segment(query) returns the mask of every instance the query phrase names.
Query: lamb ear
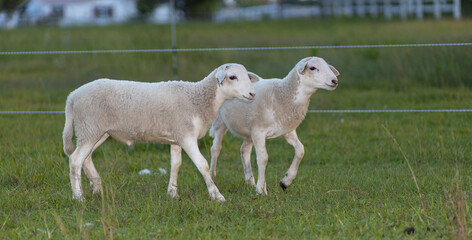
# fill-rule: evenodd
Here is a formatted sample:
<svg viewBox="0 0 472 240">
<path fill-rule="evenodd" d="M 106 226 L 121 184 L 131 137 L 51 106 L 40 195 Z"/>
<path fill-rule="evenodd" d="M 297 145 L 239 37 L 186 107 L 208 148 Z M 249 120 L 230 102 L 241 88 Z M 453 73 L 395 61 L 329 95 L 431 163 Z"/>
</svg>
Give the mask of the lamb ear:
<svg viewBox="0 0 472 240">
<path fill-rule="evenodd" d="M 335 75 L 335 76 L 339 76 L 340 74 L 336 68 L 335 68 L 331 65 L 329 65 L 329 67 L 331 70 Z"/>
<path fill-rule="evenodd" d="M 222 85 L 222 81 L 225 79 L 226 75 L 226 69 L 229 67 L 227 66 L 225 67 L 221 67 L 217 70 L 216 77 L 219 85 Z"/>
<path fill-rule="evenodd" d="M 253 81 L 253 83 L 256 82 L 260 81 L 260 77 L 257 75 L 251 72 L 248 72 L 249 77 L 252 83 Z"/>
<path fill-rule="evenodd" d="M 217 75 L 217 80 L 219 85 L 222 85 L 222 82 L 226 76 L 226 75 L 225 71 L 218 71 L 216 77 Z"/>
<path fill-rule="evenodd" d="M 306 61 L 302 61 L 297 64 L 296 69 L 299 74 L 303 74 L 304 71 L 308 62 L 308 60 L 304 60 Z"/>
</svg>

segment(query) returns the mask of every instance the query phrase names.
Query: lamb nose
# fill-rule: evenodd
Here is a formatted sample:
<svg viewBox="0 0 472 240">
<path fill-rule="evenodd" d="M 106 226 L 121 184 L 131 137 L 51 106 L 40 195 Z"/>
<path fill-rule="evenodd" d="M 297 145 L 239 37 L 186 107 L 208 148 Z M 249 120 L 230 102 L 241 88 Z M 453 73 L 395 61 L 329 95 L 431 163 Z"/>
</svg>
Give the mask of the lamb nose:
<svg viewBox="0 0 472 240">
<path fill-rule="evenodd" d="M 250 92 L 249 95 L 254 98 L 255 97 L 255 93 Z"/>
<path fill-rule="evenodd" d="M 338 84 L 338 81 L 335 79 L 334 79 L 330 81 L 332 82 L 332 83 L 336 85 Z"/>
</svg>

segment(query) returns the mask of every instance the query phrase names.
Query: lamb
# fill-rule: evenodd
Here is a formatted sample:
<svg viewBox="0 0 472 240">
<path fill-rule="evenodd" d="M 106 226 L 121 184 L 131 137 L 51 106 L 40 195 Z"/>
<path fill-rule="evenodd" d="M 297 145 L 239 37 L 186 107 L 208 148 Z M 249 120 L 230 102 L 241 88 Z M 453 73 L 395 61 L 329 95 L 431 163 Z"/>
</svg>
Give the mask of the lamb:
<svg viewBox="0 0 472 240">
<path fill-rule="evenodd" d="M 305 117 L 309 104 L 311 95 L 318 89 L 333 90 L 337 87 L 338 83 L 337 77 L 339 73 L 334 67 L 326 63 L 321 57 L 308 57 L 299 61 L 284 79 L 263 79 L 259 77 L 260 81 L 254 84 L 257 96 L 253 102 L 247 103 L 235 99 L 225 102 L 220 110 L 217 118 L 210 129 L 210 136 L 214 138 L 211 150 L 211 166 L 210 173 L 215 180 L 217 159 L 220 153 L 222 140 L 228 129 L 235 135 L 245 139 L 240 149 L 241 158 L 243 165 L 246 183 L 256 187 L 256 192 L 260 194 L 267 194 L 265 175 L 265 171 L 268 160 L 268 156 L 265 144 L 266 139 L 271 139 L 283 136 L 290 145 L 294 147 L 295 153 L 292 163 L 284 178 L 279 182 L 284 191 L 296 177 L 299 164 L 304 154 L 304 147 L 297 137 L 296 129 Z M 251 167 L 250 158 L 253 145 L 256 151 L 258 170 L 258 180 L 256 186 Z"/>
<path fill-rule="evenodd" d="M 202 175 L 207 186 L 211 200 L 225 201 L 210 176 L 208 162 L 200 152 L 196 141 L 204 136 L 212 123 L 216 118 L 219 110 L 225 100 L 236 98 L 251 102 L 255 96 L 254 89 L 251 81 L 258 81 L 257 76 L 248 72 L 243 65 L 233 63 L 220 66 L 199 82 L 172 81 L 155 83 L 148 83 L 103 79 L 99 79 L 81 86 L 68 96 L 65 109 L 65 125 L 63 133 L 64 152 L 69 156 L 70 178 L 74 199 L 84 200 L 81 184 L 81 168 L 83 167 L 95 193 L 101 192 L 101 180 L 92 161 L 92 153 L 110 136 L 131 146 L 135 142 L 142 142 L 165 143 L 171 145 L 171 168 L 168 189 L 168 195 L 174 198 L 178 197 L 177 188 L 177 176 L 181 163 L 181 148 L 187 153 Z M 73 150 L 72 137 L 75 131 L 78 146 Z"/>
</svg>

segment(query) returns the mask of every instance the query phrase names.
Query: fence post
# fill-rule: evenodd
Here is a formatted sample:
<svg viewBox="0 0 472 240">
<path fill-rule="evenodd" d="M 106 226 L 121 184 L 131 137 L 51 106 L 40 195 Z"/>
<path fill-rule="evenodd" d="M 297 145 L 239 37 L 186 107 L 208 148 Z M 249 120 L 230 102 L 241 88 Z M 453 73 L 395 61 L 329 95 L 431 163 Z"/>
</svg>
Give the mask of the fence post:
<svg viewBox="0 0 472 240">
<path fill-rule="evenodd" d="M 434 15 L 435 19 L 440 19 L 441 17 L 441 8 L 440 1 L 438 0 L 434 0 Z"/>
<path fill-rule="evenodd" d="M 453 13 L 453 18 L 457 20 L 461 18 L 461 4 L 460 0 L 454 0 Z"/>
<path fill-rule="evenodd" d="M 424 13 L 423 10 L 423 0 L 416 0 L 416 16 L 418 20 L 423 20 Z"/>
<path fill-rule="evenodd" d="M 172 49 L 175 51 L 172 51 L 172 68 L 173 78 L 174 80 L 178 80 L 178 68 L 177 53 L 175 50 L 177 49 L 176 38 L 175 19 L 175 0 L 170 0 L 170 4 L 171 12 L 170 10 L 171 18 L 171 39 Z"/>
</svg>

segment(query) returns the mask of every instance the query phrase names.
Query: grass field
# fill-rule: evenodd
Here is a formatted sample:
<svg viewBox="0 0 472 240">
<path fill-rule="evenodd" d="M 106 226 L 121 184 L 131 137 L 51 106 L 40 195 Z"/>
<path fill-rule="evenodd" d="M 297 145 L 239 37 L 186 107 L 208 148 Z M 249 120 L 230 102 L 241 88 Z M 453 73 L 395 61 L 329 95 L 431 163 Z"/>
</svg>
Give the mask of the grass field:
<svg viewBox="0 0 472 240">
<path fill-rule="evenodd" d="M 268 196 L 257 196 L 254 189 L 245 185 L 239 154 L 241 139 L 226 134 L 218 167 L 216 182 L 227 203 L 209 202 L 207 189 L 199 172 L 184 153 L 179 176 L 179 200 L 170 199 L 166 194 L 169 174 L 138 175 L 139 170 L 147 168 L 157 173 L 159 168 L 170 169 L 168 145 L 137 143 L 133 149 L 110 139 L 94 153 L 94 162 L 104 184 L 104 195 L 93 196 L 85 176 L 83 184 L 87 201 L 81 204 L 73 200 L 69 182 L 68 159 L 62 151 L 63 115 L 0 115 L 0 239 L 191 239 L 195 238 L 244 239 L 452 239 L 472 237 L 472 126 L 471 113 L 309 113 L 297 132 L 305 147 L 305 154 L 296 179 L 285 193 L 278 185 L 289 166 L 293 156 L 293 149 L 281 139 L 268 141 L 269 163 L 266 171 Z M 198 81 L 220 64 L 227 62 L 239 62 L 263 77 L 283 77 L 299 59 L 311 55 L 321 56 L 341 71 L 340 86 L 333 92 L 319 91 L 312 98 L 310 109 L 471 109 L 472 47 L 421 48 L 255 51 L 179 53 L 179 78 L 192 81 Z M 178 48 L 184 48 L 415 43 L 472 42 L 472 21 L 372 22 L 364 20 L 341 20 L 313 20 L 267 21 L 220 24 L 190 23 L 178 25 Z M 160 81 L 172 78 L 171 55 L 159 53 L 32 55 L 0 55 L 0 110 L 62 110 L 68 93 L 83 84 L 100 77 L 146 81 Z M 169 26 L 132 24 L 123 26 L 66 28 L 43 27 L 0 31 L 0 51 L 131 49 L 170 48 Z M 209 159 L 212 138 L 206 136 L 199 142 L 201 153 Z M 253 159 L 253 170 L 258 169 Z"/>
</svg>

